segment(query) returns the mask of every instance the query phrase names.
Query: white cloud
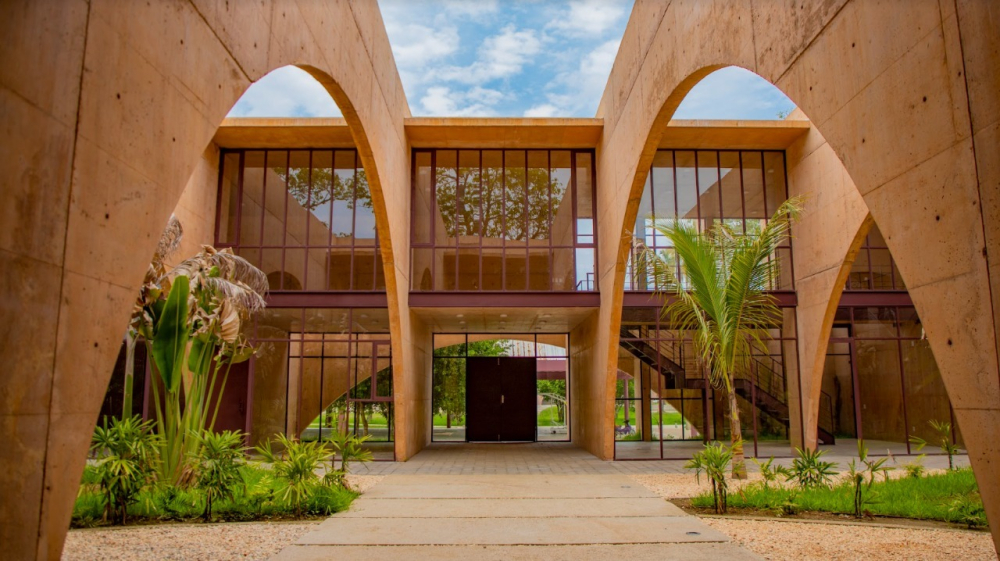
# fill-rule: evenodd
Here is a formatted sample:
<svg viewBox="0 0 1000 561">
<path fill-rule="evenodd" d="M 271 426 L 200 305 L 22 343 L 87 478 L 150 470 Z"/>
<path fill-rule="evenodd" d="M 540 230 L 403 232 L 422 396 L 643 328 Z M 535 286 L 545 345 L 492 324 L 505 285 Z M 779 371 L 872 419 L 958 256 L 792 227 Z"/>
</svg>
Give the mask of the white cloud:
<svg viewBox="0 0 1000 561">
<path fill-rule="evenodd" d="M 392 21 L 387 24 L 387 32 L 393 39 L 391 44 L 395 60 L 398 66 L 416 67 L 421 68 L 430 63 L 453 54 L 458 50 L 460 41 L 457 29 L 453 26 L 436 28 L 414 23 L 403 23 Z"/>
<path fill-rule="evenodd" d="M 552 114 L 559 113 L 565 115 L 594 115 L 601 98 L 620 45 L 620 39 L 612 39 L 600 44 L 585 56 L 574 69 L 560 73 L 547 86 L 548 92 L 546 96 L 549 105 L 558 109 Z"/>
<path fill-rule="evenodd" d="M 504 99 L 504 94 L 497 90 L 477 86 L 464 91 L 456 90 L 443 86 L 428 87 L 425 94 L 420 100 L 423 111 L 421 114 L 429 116 L 456 116 L 460 117 L 491 116 L 495 115 L 495 106 Z"/>
<path fill-rule="evenodd" d="M 576 0 L 568 2 L 569 12 L 555 15 L 546 28 L 569 35 L 578 36 L 599 36 L 609 29 L 617 27 L 618 20 L 625 14 L 630 1 L 624 0 Z"/>
<path fill-rule="evenodd" d="M 338 117 L 343 114 L 324 87 L 305 71 L 293 66 L 288 66 L 274 70 L 250 86 L 230 111 L 227 117 Z"/>
<path fill-rule="evenodd" d="M 533 106 L 524 112 L 524 117 L 540 117 L 542 118 L 553 117 L 559 113 L 559 108 L 554 105 L 547 103 Z"/>
<path fill-rule="evenodd" d="M 444 67 L 437 75 L 440 79 L 470 84 L 476 84 L 509 77 L 520 73 L 525 65 L 541 50 L 542 42 L 534 29 L 519 30 L 513 25 L 506 25 L 499 34 L 487 37 L 477 51 L 478 57 L 471 65 L 463 67 Z"/>
<path fill-rule="evenodd" d="M 693 87 L 681 103 L 674 115 L 675 119 L 778 119 L 779 112 L 786 114 L 795 108 L 795 104 L 777 88 L 753 72 L 737 67 L 726 67 L 710 74 Z"/>
</svg>

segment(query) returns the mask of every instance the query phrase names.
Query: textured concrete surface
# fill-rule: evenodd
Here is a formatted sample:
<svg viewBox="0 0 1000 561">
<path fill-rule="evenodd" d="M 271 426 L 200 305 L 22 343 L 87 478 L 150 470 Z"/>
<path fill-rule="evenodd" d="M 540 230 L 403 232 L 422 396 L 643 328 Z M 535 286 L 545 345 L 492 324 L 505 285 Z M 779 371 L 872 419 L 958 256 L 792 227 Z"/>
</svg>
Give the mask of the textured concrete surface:
<svg viewBox="0 0 1000 561">
<path fill-rule="evenodd" d="M 0 187 L 0 307 L 6 328 L 0 347 L 10 366 L 0 381 L 0 504 L 21 506 L 0 510 L 0 542 L 12 558 L 58 558 L 91 434 L 135 293 L 160 230 L 198 168 L 220 122 L 248 85 L 269 71 L 291 63 L 301 65 L 326 87 L 343 111 L 369 178 L 385 267 L 393 337 L 398 459 L 408 459 L 429 441 L 429 330 L 407 310 L 410 154 L 404 124 L 409 111 L 377 6 L 371 2 L 108 2 L 16 0 L 5 4 L 0 65 L 0 157 L 6 171 Z M 573 438 L 604 459 L 612 456 L 614 361 L 623 288 L 622 226 L 633 222 L 649 163 L 673 113 L 691 87 L 714 69 L 733 64 L 752 69 L 782 89 L 809 116 L 846 169 L 891 248 L 923 323 L 970 451 L 990 520 L 1000 544 L 1000 445 L 994 436 L 1000 424 L 1000 239 L 999 154 L 1000 12 L 987 0 L 700 2 L 638 1 L 635 6 L 597 114 L 605 123 L 597 153 L 600 311 L 573 332 Z"/>
<path fill-rule="evenodd" d="M 558 474 L 477 473 L 464 475 L 398 474 L 388 476 L 357 500 L 348 512 L 335 515 L 279 553 L 274 560 L 299 560 L 341 557 L 367 559 L 390 558 L 602 559 L 615 553 L 631 558 L 709 558 L 755 559 L 753 555 L 730 542 L 726 536 L 685 513 L 625 475 L 611 473 L 586 475 Z M 507 454 L 504 446 L 494 446 L 489 454 L 498 462 Z M 409 462 L 417 464 L 426 451 Z M 529 455 L 523 449 L 511 455 Z"/>
<path fill-rule="evenodd" d="M 391 559 L 402 561 L 421 561 L 429 559 L 464 561 L 471 559 L 486 561 L 528 560 L 535 561 L 582 561 L 616 559 L 628 559 L 632 561 L 661 561 L 667 559 L 683 559 L 687 561 L 716 561 L 723 558 L 732 561 L 760 560 L 759 556 L 727 543 L 683 543 L 676 544 L 588 545 L 540 546 L 339 546 L 335 548 L 328 546 L 298 546 L 284 550 L 271 559 L 275 561 L 326 561 L 336 555 L 346 559 L 362 561 Z"/>
</svg>

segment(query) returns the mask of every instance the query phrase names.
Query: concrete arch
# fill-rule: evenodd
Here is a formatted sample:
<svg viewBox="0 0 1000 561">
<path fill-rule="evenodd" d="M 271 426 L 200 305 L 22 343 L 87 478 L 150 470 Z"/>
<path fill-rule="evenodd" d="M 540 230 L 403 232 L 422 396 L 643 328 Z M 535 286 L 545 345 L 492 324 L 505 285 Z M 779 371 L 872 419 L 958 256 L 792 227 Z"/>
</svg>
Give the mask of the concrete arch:
<svg viewBox="0 0 1000 561">
<path fill-rule="evenodd" d="M 997 341 L 1000 330 L 997 297 L 1000 287 L 1000 209 L 995 192 L 1000 171 L 987 155 L 1000 152 L 1000 100 L 986 90 L 1000 82 L 995 50 L 1000 17 L 984 3 L 956 3 L 925 0 L 906 4 L 844 0 L 821 3 L 681 2 L 670 3 L 640 2 L 635 6 L 597 115 L 606 121 L 598 156 L 598 201 L 603 209 L 598 222 L 602 240 L 622 240 L 630 211 L 632 216 L 658 136 L 693 79 L 720 65 L 739 65 L 765 78 L 792 98 L 812 119 L 855 182 L 856 188 L 885 236 L 922 320 L 967 442 L 993 528 L 1000 526 L 1000 484 L 995 476 L 1000 460 L 1000 448 L 990 436 L 1000 425 L 1000 372 Z M 601 379 L 577 389 L 602 417 L 602 425 L 584 432 L 584 445 L 602 457 L 612 456 L 613 340 L 594 346 Z M 602 308 L 596 329 L 614 339 L 620 315 L 625 263 L 620 242 L 601 248 L 600 290 L 611 302 Z M 993 537 L 1000 545 L 1000 528 Z"/>
<path fill-rule="evenodd" d="M 59 558 L 89 440 L 133 296 L 162 227 L 224 116 L 247 87 L 269 70 L 295 63 L 320 81 L 342 109 L 371 182 L 378 232 L 382 236 L 390 317 L 394 327 L 408 328 L 407 302 L 396 294 L 396 286 L 407 286 L 407 258 L 393 258 L 392 247 L 406 247 L 408 152 L 402 122 L 409 112 L 376 4 L 364 2 L 298 4 L 294 2 L 219 3 L 197 1 L 61 5 L 27 1 L 11 8 L 4 25 L 4 53 L 18 63 L 3 70 L 0 106 L 7 122 L 2 143 L 10 147 L 9 174 L 0 193 L 5 225 L 0 240 L 4 318 L 29 318 L 3 337 L 2 349 L 13 365 L 0 382 L 0 436 L 8 444 L 0 455 L 0 504 L 21 506 L 0 511 L 0 542 L 12 558 Z M 395 340 L 399 395 L 413 395 L 405 375 L 412 352 Z M 419 445 L 400 435 L 403 455 Z"/>
</svg>

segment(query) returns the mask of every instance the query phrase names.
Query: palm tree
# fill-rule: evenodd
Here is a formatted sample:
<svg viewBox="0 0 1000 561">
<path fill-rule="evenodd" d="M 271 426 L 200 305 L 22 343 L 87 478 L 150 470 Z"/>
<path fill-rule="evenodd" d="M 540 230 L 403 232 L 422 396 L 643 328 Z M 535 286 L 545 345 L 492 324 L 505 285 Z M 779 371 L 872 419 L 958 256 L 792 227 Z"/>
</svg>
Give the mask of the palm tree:
<svg viewBox="0 0 1000 561">
<path fill-rule="evenodd" d="M 776 284 L 780 270 L 774 255 L 778 246 L 788 237 L 791 223 L 799 214 L 802 200 L 795 198 L 784 202 L 765 226 L 748 222 L 746 233 L 736 231 L 723 222 L 702 235 L 692 225 L 682 222 L 667 226 L 654 225 L 659 234 L 670 240 L 684 271 L 684 282 L 677 282 L 674 261 L 636 242 L 640 247 L 636 267 L 652 277 L 657 292 L 673 292 L 676 298 L 668 299 L 661 314 L 682 334 L 692 331 L 694 348 L 701 364 L 708 369 L 710 381 L 715 388 L 724 390 L 728 398 L 733 456 L 733 478 L 746 478 L 746 472 L 739 410 L 734 385 L 737 374 L 749 374 L 753 350 L 768 352 L 764 341 L 768 329 L 779 325 L 781 313 L 768 289 Z"/>
</svg>

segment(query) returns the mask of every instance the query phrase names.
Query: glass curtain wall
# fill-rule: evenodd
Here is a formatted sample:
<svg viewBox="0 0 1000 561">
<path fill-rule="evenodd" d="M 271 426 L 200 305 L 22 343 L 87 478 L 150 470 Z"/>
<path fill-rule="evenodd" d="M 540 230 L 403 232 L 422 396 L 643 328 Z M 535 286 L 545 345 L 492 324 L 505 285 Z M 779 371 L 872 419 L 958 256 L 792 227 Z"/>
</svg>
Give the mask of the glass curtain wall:
<svg viewBox="0 0 1000 561">
<path fill-rule="evenodd" d="M 224 150 L 221 155 L 216 236 L 216 247 L 229 247 L 266 273 L 271 293 L 300 293 L 296 308 L 269 307 L 255 322 L 253 339 L 261 348 L 250 361 L 250 441 L 254 446 L 280 432 L 305 440 L 329 438 L 334 430 L 371 436 L 367 444 L 377 459 L 394 459 L 393 397 L 389 323 L 387 309 L 332 308 L 329 295 L 339 292 L 383 292 L 386 286 L 369 185 L 355 149 L 253 150 Z"/>
<path fill-rule="evenodd" d="M 412 233 L 412 291 L 543 291 L 564 292 L 596 290 L 596 233 L 594 207 L 594 157 L 592 151 L 560 150 L 415 150 L 413 154 Z"/>
<path fill-rule="evenodd" d="M 877 226 L 873 225 L 866 237 L 852 266 L 845 289 L 849 291 L 906 291 L 905 285 L 881 233 Z"/>
<path fill-rule="evenodd" d="M 386 286 L 370 191 L 364 170 L 354 149 L 332 150 L 240 150 L 223 152 L 221 160 L 217 242 L 217 247 L 229 247 L 267 273 L 271 291 L 382 291 Z"/>
<path fill-rule="evenodd" d="M 961 436 L 955 423 L 949 399 L 921 323 L 913 307 L 839 307 L 836 314 L 824 370 L 823 391 L 831 395 L 835 435 L 848 439 L 863 438 L 875 455 L 886 451 L 893 454 L 917 453 L 909 438 L 916 436 L 931 441 L 937 436 L 929 421 L 950 422 L 953 428 L 952 438 L 961 444 Z M 922 452 L 937 453 L 938 448 L 928 447 Z"/>
<path fill-rule="evenodd" d="M 370 436 L 365 446 L 375 454 L 376 459 L 394 459 L 394 436 L 393 387 L 388 315 L 385 309 L 268 308 L 255 322 L 253 342 L 260 347 L 252 362 L 252 403 L 251 444 L 256 445 L 280 433 L 306 440 L 328 440 L 334 431 Z"/>
<path fill-rule="evenodd" d="M 638 241 L 655 251 L 668 263 L 675 264 L 677 277 L 684 283 L 683 272 L 670 241 L 654 228 L 681 223 L 705 232 L 722 223 L 739 233 L 752 232 L 762 227 L 767 220 L 788 197 L 784 151 L 658 150 L 647 179 L 632 232 Z M 630 256 L 625 281 L 625 290 L 638 292 L 661 290 L 667 287 L 657 286 L 652 275 L 635 267 L 635 253 Z M 773 257 L 781 263 L 781 275 L 773 290 L 793 290 L 791 241 L 787 240 Z"/>
<path fill-rule="evenodd" d="M 724 391 L 712 387 L 704 370 L 699 367 L 689 332 L 684 338 L 660 316 L 660 307 L 624 308 L 619 345 L 615 401 L 615 459 L 664 459 L 687 458 L 709 440 L 729 441 L 728 400 Z M 754 353 L 749 371 L 737 373 L 734 386 L 740 408 L 741 426 L 748 456 L 789 456 L 789 422 L 788 377 L 798 375 L 793 308 L 784 308 L 784 324 L 768 331 L 767 352 Z"/>
<path fill-rule="evenodd" d="M 432 442 L 466 442 L 465 421 L 467 407 L 475 407 L 466 401 L 466 359 L 470 357 L 536 357 L 536 441 L 570 441 L 569 401 L 570 397 L 569 372 L 568 334 L 435 334 L 432 372 Z"/>
</svg>

